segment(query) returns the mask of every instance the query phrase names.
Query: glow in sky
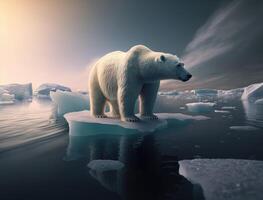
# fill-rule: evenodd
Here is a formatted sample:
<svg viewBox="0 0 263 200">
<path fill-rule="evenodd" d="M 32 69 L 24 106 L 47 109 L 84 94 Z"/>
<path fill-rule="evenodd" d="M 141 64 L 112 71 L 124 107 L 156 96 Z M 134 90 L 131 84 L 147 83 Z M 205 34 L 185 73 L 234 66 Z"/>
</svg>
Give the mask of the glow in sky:
<svg viewBox="0 0 263 200">
<path fill-rule="evenodd" d="M 191 81 L 182 84 L 177 81 L 162 82 L 162 89 L 168 90 L 202 88 L 211 87 L 221 89 L 240 87 L 257 82 L 262 82 L 263 72 L 262 62 L 263 40 L 262 34 L 263 4 L 261 0 L 246 1 L 242 0 L 235 0 L 231 1 L 225 0 L 216 1 L 206 0 L 170 0 L 164 1 L 156 0 L 27 0 L 0 0 L 0 84 L 33 82 L 33 88 L 42 83 L 50 82 L 62 84 L 75 89 L 86 89 L 88 80 L 87 72 L 87 66 L 95 60 L 109 52 L 119 50 L 127 51 L 131 47 L 138 44 L 142 44 L 154 50 L 175 54 L 184 59 L 186 64 L 190 66 L 190 71 L 193 75 Z"/>
<path fill-rule="evenodd" d="M 34 86 L 47 82 L 55 82 L 72 86 L 73 87 L 85 87 L 85 77 L 86 79 L 85 66 L 89 63 L 83 64 L 80 66 L 73 66 L 74 62 L 66 62 L 74 49 L 69 42 L 67 44 L 68 32 L 65 22 L 75 13 L 70 14 L 70 5 L 67 7 L 63 6 L 61 12 L 57 13 L 62 2 L 53 3 L 40 3 L 43 1 L 17 0 L 18 1 L 10 0 L 0 0 L 0 53 L 1 57 L 0 62 L 0 84 L 14 83 L 15 82 L 22 83 L 33 82 Z"/>
</svg>

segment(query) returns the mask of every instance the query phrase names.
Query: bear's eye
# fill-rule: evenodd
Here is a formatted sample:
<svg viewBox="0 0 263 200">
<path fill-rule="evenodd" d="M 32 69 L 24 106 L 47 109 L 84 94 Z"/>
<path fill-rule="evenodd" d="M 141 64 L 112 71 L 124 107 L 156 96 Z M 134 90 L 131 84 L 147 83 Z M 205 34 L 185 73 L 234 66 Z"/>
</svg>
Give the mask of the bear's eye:
<svg viewBox="0 0 263 200">
<path fill-rule="evenodd" d="M 183 67 L 184 65 L 184 63 L 180 63 L 176 66 L 179 67 Z"/>
<path fill-rule="evenodd" d="M 164 55 L 161 55 L 160 58 L 161 61 L 164 62 L 165 62 L 166 59 Z"/>
</svg>

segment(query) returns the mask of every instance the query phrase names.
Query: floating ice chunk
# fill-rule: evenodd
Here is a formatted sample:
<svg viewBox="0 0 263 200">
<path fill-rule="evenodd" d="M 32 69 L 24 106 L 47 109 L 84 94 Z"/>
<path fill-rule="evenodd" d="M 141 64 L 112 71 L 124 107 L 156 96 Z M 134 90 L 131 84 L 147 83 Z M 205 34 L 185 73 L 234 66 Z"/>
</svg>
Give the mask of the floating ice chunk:
<svg viewBox="0 0 263 200">
<path fill-rule="evenodd" d="M 226 110 L 216 110 L 213 112 L 218 113 L 230 113 L 230 111 Z"/>
<path fill-rule="evenodd" d="M 174 98 L 178 99 L 187 100 L 191 100 L 195 99 L 197 100 L 198 98 L 194 93 L 193 91 L 186 91 L 188 90 L 180 92 L 179 91 L 175 91 L 161 92 L 158 93 L 157 99 L 161 97 L 165 97 L 174 99 Z"/>
<path fill-rule="evenodd" d="M 224 200 L 228 199 L 235 200 L 246 200 L 250 199 L 257 200 L 262 200 L 263 198 L 262 187 L 263 189 L 263 179 L 260 177 L 263 177 L 263 162 L 261 161 L 246 160 L 226 159 L 195 159 L 193 160 L 185 160 L 179 161 L 180 168 L 179 169 L 179 173 L 185 177 L 193 183 L 200 184 L 203 190 L 205 199 L 208 200 Z"/>
<path fill-rule="evenodd" d="M 227 110 L 235 110 L 237 108 L 234 106 L 224 106 L 220 109 Z"/>
<path fill-rule="evenodd" d="M 58 84 L 50 83 L 47 83 L 40 85 L 35 91 L 36 96 L 40 98 L 46 98 L 50 96 L 50 92 L 53 91 L 54 91 L 54 92 L 58 90 L 63 91 L 67 91 L 71 92 L 71 89 L 68 87 L 63 86 Z"/>
<path fill-rule="evenodd" d="M 258 99 L 262 99 L 263 97 L 263 83 L 257 83 L 255 84 L 249 85 L 249 86 L 245 88 L 241 98 L 243 100 L 248 100 L 250 102 L 254 102 Z"/>
<path fill-rule="evenodd" d="M 179 113 L 157 113 L 159 120 L 149 120 L 141 119 L 141 121 L 136 123 L 124 122 L 120 121 L 120 119 L 108 118 L 95 118 L 91 116 L 89 111 L 82 111 L 76 112 L 68 113 L 64 115 L 69 124 L 69 135 L 82 136 L 104 134 L 112 134 L 121 135 L 125 133 L 152 132 L 158 129 L 167 127 L 167 126 L 170 121 L 175 122 L 173 121 L 183 122 L 197 120 L 206 120 L 211 118 L 203 116 L 199 116 L 201 115 L 195 116 L 187 115 Z"/>
<path fill-rule="evenodd" d="M 260 105 L 263 104 L 263 98 L 261 99 L 259 99 L 255 101 L 255 105 L 256 104 Z"/>
<path fill-rule="evenodd" d="M 57 92 L 52 92 L 51 90 L 50 96 L 52 100 L 57 106 L 57 114 L 58 116 L 62 116 L 67 113 L 72 112 L 78 111 L 85 110 L 89 109 L 89 97 L 88 95 L 84 95 L 77 92 L 73 92 L 61 91 L 58 90 Z"/>
<path fill-rule="evenodd" d="M 244 126 L 231 126 L 230 128 L 231 130 L 244 131 L 254 131 L 259 130 L 259 128 L 252 126 L 246 125 Z"/>
<path fill-rule="evenodd" d="M 10 105 L 16 103 L 13 101 L 1 101 L 0 99 L 0 105 Z"/>
<path fill-rule="evenodd" d="M 215 89 L 195 89 L 197 90 L 193 90 L 195 95 L 197 95 L 199 97 L 208 96 L 212 96 L 210 97 L 215 96 L 219 95 L 218 94 L 218 91 Z"/>
<path fill-rule="evenodd" d="M 161 96 L 175 96 L 181 94 L 177 91 L 175 90 L 171 90 L 173 91 L 163 92 L 161 91 L 157 93 Z"/>
<path fill-rule="evenodd" d="M 15 99 L 20 100 L 31 98 L 32 98 L 32 84 L 30 83 L 28 84 L 17 84 L 1 85 L 0 88 L 3 90 L 1 91 L 5 90 L 4 94 L 5 93 L 9 93 L 8 94 L 16 96 L 15 97 Z"/>
<path fill-rule="evenodd" d="M 194 103 L 187 103 L 186 105 L 189 111 L 192 112 L 207 112 L 212 111 L 214 106 L 215 106 L 215 103 L 209 102 L 196 102 Z"/>
<path fill-rule="evenodd" d="M 124 166 L 125 165 L 121 162 L 117 160 L 92 160 L 92 161 L 87 164 L 89 165 L 87 165 L 90 169 L 95 170 L 98 172 L 109 171 L 115 170 L 119 170 L 123 168 Z"/>
</svg>

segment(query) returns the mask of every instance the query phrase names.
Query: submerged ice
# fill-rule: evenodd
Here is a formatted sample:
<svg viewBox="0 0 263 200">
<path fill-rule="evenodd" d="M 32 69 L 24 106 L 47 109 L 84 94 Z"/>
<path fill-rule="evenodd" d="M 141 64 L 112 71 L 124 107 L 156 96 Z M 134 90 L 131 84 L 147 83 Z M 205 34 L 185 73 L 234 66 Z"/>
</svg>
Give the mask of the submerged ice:
<svg viewBox="0 0 263 200">
<path fill-rule="evenodd" d="M 115 170 L 119 170 L 123 168 L 124 166 L 125 165 L 121 162 L 117 160 L 92 160 L 92 161 L 87 164 L 89 165 L 87 165 L 90 169 L 95 170 L 98 172 L 110 171 Z"/>
</svg>

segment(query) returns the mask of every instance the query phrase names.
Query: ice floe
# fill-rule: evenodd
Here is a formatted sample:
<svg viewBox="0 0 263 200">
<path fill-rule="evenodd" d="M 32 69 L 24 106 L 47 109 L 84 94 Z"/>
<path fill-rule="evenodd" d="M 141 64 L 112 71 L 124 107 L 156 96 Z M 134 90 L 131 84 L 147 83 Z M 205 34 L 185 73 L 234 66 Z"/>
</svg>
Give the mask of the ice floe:
<svg viewBox="0 0 263 200">
<path fill-rule="evenodd" d="M 263 104 L 263 98 L 261 99 L 259 99 L 255 101 L 255 105 L 256 104 L 260 105 Z"/>
<path fill-rule="evenodd" d="M 242 131 L 255 131 L 260 129 L 258 128 L 253 126 L 245 125 L 243 126 L 231 126 L 230 128 L 231 130 Z"/>
<path fill-rule="evenodd" d="M 214 110 L 215 113 L 230 113 L 230 111 L 226 110 Z"/>
<path fill-rule="evenodd" d="M 203 96 L 207 97 L 211 96 L 212 97 L 216 97 L 218 95 L 218 91 L 215 89 L 197 89 L 193 90 L 195 95 L 197 95 L 199 97 L 205 97 Z"/>
<path fill-rule="evenodd" d="M 175 96 L 180 94 L 180 92 L 175 90 L 173 90 L 171 91 L 163 92 L 161 91 L 157 93 L 161 96 Z"/>
<path fill-rule="evenodd" d="M 189 111 L 192 112 L 208 112 L 212 111 L 214 106 L 215 106 L 215 103 L 209 102 L 195 102 L 193 103 L 187 103 L 186 105 Z"/>
<path fill-rule="evenodd" d="M 114 134 L 121 135 L 124 133 L 152 132 L 159 129 L 167 127 L 170 121 L 184 122 L 196 120 L 206 120 L 211 118 L 205 116 L 199 115 L 197 116 L 187 115 L 179 113 L 157 113 L 159 120 L 148 120 L 142 119 L 138 122 L 134 123 L 128 122 L 123 122 L 119 119 L 111 118 L 95 118 L 91 116 L 89 111 L 81 111 L 79 112 L 74 112 L 65 114 L 64 116 L 69 124 L 69 134 L 78 136 L 100 134 Z"/>
<path fill-rule="evenodd" d="M 257 200 L 262 200 L 263 198 L 262 187 L 263 189 L 263 179 L 260 177 L 263 177 L 263 161 L 246 160 L 228 159 L 196 159 L 192 160 L 185 160 L 179 161 L 180 168 L 179 169 L 179 173 L 185 177 L 194 184 L 198 184 L 202 187 L 204 194 L 205 200 L 224 200 L 228 199 L 235 200 L 246 200 L 250 199 Z"/>
</svg>

